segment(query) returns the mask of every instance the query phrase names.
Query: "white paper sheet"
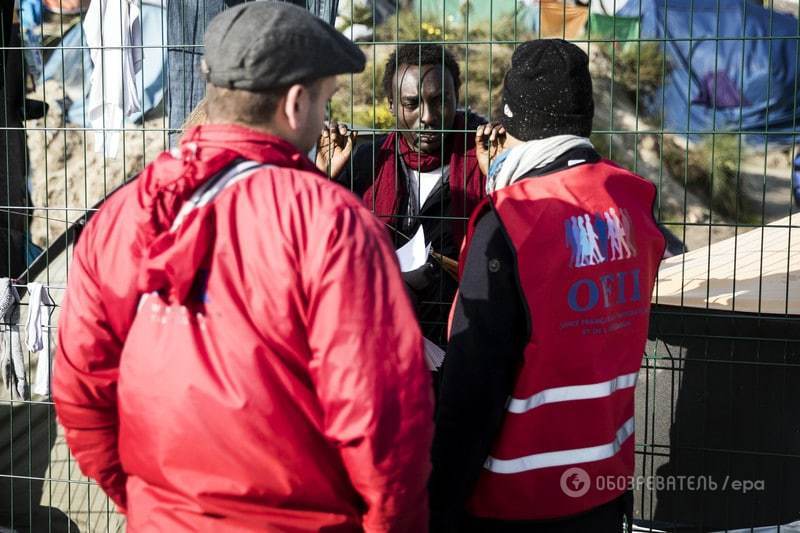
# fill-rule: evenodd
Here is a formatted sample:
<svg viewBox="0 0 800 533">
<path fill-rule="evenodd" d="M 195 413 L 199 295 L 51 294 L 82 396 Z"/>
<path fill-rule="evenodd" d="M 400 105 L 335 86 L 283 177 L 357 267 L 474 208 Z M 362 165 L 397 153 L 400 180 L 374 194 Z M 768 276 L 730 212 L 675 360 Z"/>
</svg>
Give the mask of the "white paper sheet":
<svg viewBox="0 0 800 533">
<path fill-rule="evenodd" d="M 425 355 L 425 359 L 428 369 L 432 371 L 437 371 L 442 365 L 445 355 L 445 351 L 427 338 L 423 336 Z"/>
<path fill-rule="evenodd" d="M 424 265 L 430 252 L 430 245 L 426 247 L 424 231 L 421 224 L 419 229 L 411 240 L 396 251 L 401 270 L 403 272 L 409 272 L 417 269 Z"/>
</svg>

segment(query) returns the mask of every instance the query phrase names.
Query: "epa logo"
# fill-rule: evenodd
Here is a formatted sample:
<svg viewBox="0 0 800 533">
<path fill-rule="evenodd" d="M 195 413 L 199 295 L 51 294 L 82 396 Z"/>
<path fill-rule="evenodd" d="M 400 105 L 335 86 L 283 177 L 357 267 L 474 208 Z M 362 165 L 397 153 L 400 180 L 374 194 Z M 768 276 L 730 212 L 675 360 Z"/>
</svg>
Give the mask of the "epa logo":
<svg viewBox="0 0 800 533">
<path fill-rule="evenodd" d="M 560 481 L 560 486 L 563 492 L 569 497 L 578 498 L 584 496 L 589 490 L 591 482 L 589 475 L 583 468 L 573 467 L 565 471 L 562 475 Z"/>
</svg>

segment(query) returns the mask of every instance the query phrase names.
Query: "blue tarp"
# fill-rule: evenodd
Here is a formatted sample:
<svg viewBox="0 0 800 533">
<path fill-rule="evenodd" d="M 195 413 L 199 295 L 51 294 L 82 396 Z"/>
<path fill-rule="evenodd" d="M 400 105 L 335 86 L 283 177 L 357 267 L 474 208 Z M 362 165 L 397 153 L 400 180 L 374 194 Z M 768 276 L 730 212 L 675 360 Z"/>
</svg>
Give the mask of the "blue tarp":
<svg viewBox="0 0 800 533">
<path fill-rule="evenodd" d="M 622 16 L 640 16 L 641 39 L 665 39 L 666 54 L 671 70 L 661 91 L 650 99 L 648 105 L 651 111 L 660 113 L 663 105 L 665 131 L 695 137 L 700 133 L 714 131 L 737 131 L 756 132 L 749 140 L 763 140 L 765 133 L 770 133 L 769 141 L 794 142 L 792 132 L 797 129 L 796 109 L 800 103 L 800 84 L 796 78 L 800 61 L 798 54 L 798 20 L 794 17 L 764 8 L 750 0 L 630 0 L 618 14 Z"/>
</svg>

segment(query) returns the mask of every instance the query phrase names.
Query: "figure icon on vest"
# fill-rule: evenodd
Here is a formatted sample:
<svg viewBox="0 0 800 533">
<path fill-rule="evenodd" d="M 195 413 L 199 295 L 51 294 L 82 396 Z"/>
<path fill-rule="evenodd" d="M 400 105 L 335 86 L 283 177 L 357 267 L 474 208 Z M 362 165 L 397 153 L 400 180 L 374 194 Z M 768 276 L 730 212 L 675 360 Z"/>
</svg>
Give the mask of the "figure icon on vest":
<svg viewBox="0 0 800 533">
<path fill-rule="evenodd" d="M 628 211 L 624 208 L 620 208 L 620 213 L 622 217 L 622 226 L 626 238 L 625 241 L 627 245 L 631 251 L 633 257 L 637 256 L 637 252 L 633 232 L 633 227 Z"/>
<path fill-rule="evenodd" d="M 634 243 L 632 222 L 626 209 L 611 207 L 605 211 L 594 214 L 594 223 L 591 215 L 587 214 L 569 217 L 564 223 L 566 242 L 571 251 L 570 265 L 578 268 L 602 264 L 608 261 L 613 261 L 632 258 L 636 256 L 636 248 Z"/>
<path fill-rule="evenodd" d="M 601 244 L 605 239 L 601 240 L 591 220 L 590 215 L 586 214 L 571 217 L 565 221 L 565 230 L 567 246 L 571 249 L 571 255 L 570 264 L 576 267 L 581 267 L 600 264 L 607 261 L 601 250 Z M 605 230 L 601 230 L 601 235 L 605 234 Z"/>
<path fill-rule="evenodd" d="M 628 236 L 630 228 L 630 221 L 627 214 L 623 215 L 627 223 L 623 224 L 620 219 L 614 208 L 612 207 L 605 212 L 605 217 L 608 228 L 608 234 L 611 251 L 610 260 L 628 259 L 634 255 L 628 240 Z"/>
<path fill-rule="evenodd" d="M 598 264 L 603 262 L 607 259 L 602 255 L 599 244 L 598 236 L 592 223 L 589 215 L 585 213 L 584 217 L 587 237 L 590 245 L 591 251 L 590 264 Z"/>
</svg>

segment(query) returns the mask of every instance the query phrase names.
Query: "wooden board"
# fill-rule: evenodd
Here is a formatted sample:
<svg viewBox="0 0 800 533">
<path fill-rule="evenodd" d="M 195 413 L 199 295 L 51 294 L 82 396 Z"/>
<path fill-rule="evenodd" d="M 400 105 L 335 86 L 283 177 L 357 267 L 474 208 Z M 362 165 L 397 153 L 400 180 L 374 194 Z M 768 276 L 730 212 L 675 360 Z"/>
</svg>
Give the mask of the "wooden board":
<svg viewBox="0 0 800 533">
<path fill-rule="evenodd" d="M 662 263 L 653 297 L 653 303 L 659 304 L 742 312 L 800 315 L 800 214 L 795 214 L 761 228 L 740 231 L 736 236 L 700 249 L 667 259 Z"/>
</svg>

